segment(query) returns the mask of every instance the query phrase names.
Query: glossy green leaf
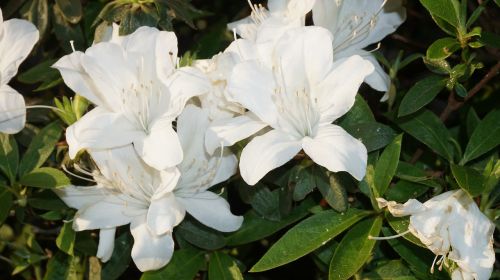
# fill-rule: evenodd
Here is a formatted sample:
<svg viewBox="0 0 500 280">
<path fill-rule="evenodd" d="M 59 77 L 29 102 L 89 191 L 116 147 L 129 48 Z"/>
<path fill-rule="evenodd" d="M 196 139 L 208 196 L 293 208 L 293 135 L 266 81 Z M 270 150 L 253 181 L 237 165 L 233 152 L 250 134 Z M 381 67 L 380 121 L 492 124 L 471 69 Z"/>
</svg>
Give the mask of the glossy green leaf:
<svg viewBox="0 0 500 280">
<path fill-rule="evenodd" d="M 234 259 L 228 255 L 224 253 L 216 251 L 211 255 L 208 270 L 208 280 L 242 280 L 244 279 L 241 272 Z"/>
<path fill-rule="evenodd" d="M 118 279 L 129 266 L 131 262 L 131 250 L 134 242 L 130 232 L 127 231 L 120 235 L 115 241 L 113 253 L 109 261 L 104 264 L 101 271 L 101 279 L 106 280 L 113 280 Z"/>
<path fill-rule="evenodd" d="M 22 185 L 33 187 L 42 188 L 55 188 L 69 185 L 71 183 L 69 179 L 65 174 L 65 173 L 57 169 L 49 167 L 43 167 L 34 170 L 31 172 L 21 177 L 19 181 Z"/>
<path fill-rule="evenodd" d="M 78 23 L 82 17 L 82 5 L 80 0 L 56 0 L 56 4 L 61 11 L 65 19 L 66 20 L 71 23 L 74 24 Z"/>
<path fill-rule="evenodd" d="M 9 191 L 5 189 L 5 187 L 0 184 L 0 226 L 4 222 L 9 215 L 11 209 L 13 205 L 13 199 L 12 195 Z"/>
<path fill-rule="evenodd" d="M 288 226 L 304 218 L 309 214 L 308 209 L 314 205 L 314 201 L 306 199 L 288 215 L 288 216 L 277 222 L 266 219 L 260 216 L 252 210 L 249 211 L 245 214 L 243 223 L 240 229 L 228 237 L 226 245 L 233 246 L 250 243 L 267 237 Z"/>
<path fill-rule="evenodd" d="M 338 212 L 342 212 L 346 210 L 348 206 L 347 200 L 347 196 L 345 186 L 347 178 L 344 177 L 347 175 L 340 173 L 331 173 L 326 171 L 323 167 L 315 166 L 313 170 L 316 186 L 323 196 L 329 205 Z"/>
<path fill-rule="evenodd" d="M 500 110 L 494 110 L 487 114 L 484 118 L 478 125 L 472 134 L 466 148 L 462 159 L 459 164 L 463 165 L 468 162 L 477 158 L 491 150 L 500 144 Z"/>
<path fill-rule="evenodd" d="M 382 225 L 382 217 L 378 216 L 373 218 L 367 219 L 353 226 L 342 239 L 335 252 L 330 263 L 328 280 L 346 280 L 353 276 L 365 263 L 370 257 L 376 241 L 368 238 L 370 236 L 378 236 Z"/>
<path fill-rule="evenodd" d="M 198 272 L 202 266 L 204 262 L 204 257 L 203 252 L 193 249 L 181 249 L 175 251 L 172 258 L 167 266 L 159 270 L 147 272 L 142 275 L 141 280 L 162 280 L 166 279 L 185 280 L 192 280 Z"/>
<path fill-rule="evenodd" d="M 417 278 L 412 274 L 410 269 L 400 260 L 392 260 L 377 268 L 372 272 L 363 275 L 363 280 L 417 280 Z"/>
<path fill-rule="evenodd" d="M 418 111 L 432 101 L 444 88 L 446 84 L 445 79 L 440 76 L 432 75 L 416 83 L 404 96 L 402 100 L 399 108 L 398 115 L 400 117 L 408 115 Z"/>
<path fill-rule="evenodd" d="M 54 149 L 61 136 L 62 132 L 62 128 L 59 122 L 56 121 L 48 125 L 38 132 L 38 134 L 34 137 L 27 150 L 23 156 L 20 163 L 18 172 L 20 177 L 41 166 L 47 159 L 50 155 Z"/>
<path fill-rule="evenodd" d="M 69 223 L 64 223 L 58 236 L 56 239 L 56 244 L 59 249 L 69 255 L 73 255 L 76 233 L 73 229 L 72 226 L 72 222 L 67 222 Z"/>
<path fill-rule="evenodd" d="M 346 131 L 354 137 L 361 141 L 366 147 L 368 152 L 371 152 L 382 148 L 389 144 L 396 135 L 395 131 L 390 127 L 380 123 L 371 121 L 373 122 L 367 122 L 352 124 L 348 126 L 343 127 Z"/>
<path fill-rule="evenodd" d="M 430 176 L 422 169 L 412 164 L 406 162 L 400 161 L 397 168 L 396 173 L 396 177 L 406 181 L 412 182 L 435 188 L 440 187 L 440 184 L 434 179 Z"/>
<path fill-rule="evenodd" d="M 338 235 L 369 214 L 368 212 L 352 208 L 344 213 L 338 213 L 332 210 L 327 210 L 314 215 L 306 219 L 295 226 L 291 229 L 269 249 L 265 255 L 252 267 L 251 272 L 258 272 L 268 270 L 288 263 L 308 254 L 325 244 L 333 238 Z"/>
<path fill-rule="evenodd" d="M 13 137 L 8 135 L 9 134 L 0 133 L 0 169 L 9 179 L 12 185 L 16 181 L 16 177 L 19 161 L 19 156 L 17 143 Z"/>
<path fill-rule="evenodd" d="M 466 132 L 469 139 L 472 135 L 474 131 L 477 127 L 481 121 L 481 120 L 474 109 L 474 108 L 471 107 L 468 111 L 467 113 L 466 122 Z"/>
<path fill-rule="evenodd" d="M 219 232 L 203 225 L 197 221 L 185 219 L 180 225 L 176 227 L 178 234 L 187 241 L 192 244 L 198 247 L 209 250 L 213 250 L 221 248 L 226 245 L 226 241 L 223 235 Z"/>
<path fill-rule="evenodd" d="M 462 24 L 460 21 L 460 6 L 458 0 L 420 0 L 421 4 L 433 15 L 438 17 L 442 19 L 453 26 L 457 28 Z"/>
<path fill-rule="evenodd" d="M 453 156 L 453 149 L 450 143 L 451 135 L 441 120 L 433 113 L 427 110 L 423 110 L 415 114 L 402 119 L 398 123 L 403 130 L 418 140 L 446 159 L 452 162 Z"/>
<path fill-rule="evenodd" d="M 387 189 L 385 196 L 388 200 L 397 201 L 395 202 L 403 203 L 412 198 L 416 198 L 425 193 L 426 193 L 429 187 L 425 185 L 413 182 L 403 180 L 399 180 L 395 185 Z"/>
<path fill-rule="evenodd" d="M 459 43 L 456 38 L 446 37 L 437 40 L 430 45 L 427 50 L 427 58 L 432 59 L 446 59 L 461 48 Z"/>
<path fill-rule="evenodd" d="M 314 177 L 312 173 L 312 169 L 309 165 L 310 160 L 309 162 L 304 163 L 293 167 L 289 177 L 288 184 L 289 185 L 293 186 L 293 198 L 296 202 L 302 200 L 310 193 L 316 188 L 316 185 Z"/>
<path fill-rule="evenodd" d="M 356 124 L 365 123 L 371 123 L 375 122 L 375 118 L 369 106 L 362 96 L 358 94 L 355 99 L 355 102 L 353 106 L 341 119 L 339 123 L 341 127 L 347 128 Z"/>
<path fill-rule="evenodd" d="M 452 173 L 459 186 L 471 196 L 475 197 L 483 193 L 485 185 L 485 179 L 482 174 L 475 170 L 474 169 L 463 166 L 452 164 L 451 167 Z"/>
<path fill-rule="evenodd" d="M 383 196 L 396 172 L 399 160 L 401 149 L 402 140 L 403 134 L 398 135 L 400 136 L 395 137 L 391 144 L 386 147 L 380 157 L 375 167 L 374 180 L 374 184 L 377 191 L 377 196 Z"/>
</svg>

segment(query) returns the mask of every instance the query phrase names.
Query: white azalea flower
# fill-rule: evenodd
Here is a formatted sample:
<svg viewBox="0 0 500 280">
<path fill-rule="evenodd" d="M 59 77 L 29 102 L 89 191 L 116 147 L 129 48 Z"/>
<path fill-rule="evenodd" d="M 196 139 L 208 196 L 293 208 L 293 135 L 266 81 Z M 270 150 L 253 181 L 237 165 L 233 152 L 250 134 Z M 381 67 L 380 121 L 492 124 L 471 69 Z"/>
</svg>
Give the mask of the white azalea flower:
<svg viewBox="0 0 500 280">
<path fill-rule="evenodd" d="M 440 255 L 442 257 L 438 262 L 441 266 L 447 264 L 446 259 L 453 261 L 458 267 L 452 273 L 452 280 L 466 279 L 487 280 L 491 276 L 493 265 L 495 261 L 495 254 L 493 248 L 493 237 L 494 225 L 479 209 L 474 201 L 463 190 L 456 190 L 446 192 L 431 199 L 422 204 L 415 199 L 411 199 L 403 205 L 397 203 L 393 201 L 389 202 L 381 198 L 377 199 L 380 208 L 387 207 L 392 214 L 397 217 L 410 215 L 409 231 L 418 238 L 428 248 L 436 255 L 435 262 Z M 431 269 L 433 272 L 434 262 Z"/>
<path fill-rule="evenodd" d="M 39 38 L 39 32 L 33 24 L 25 20 L 13 19 L 3 21 L 2 12 L 0 8 L 0 132 L 4 133 L 13 134 L 18 132 L 23 129 L 26 119 L 26 111 L 24 97 L 11 87 L 6 84 L 16 75 L 20 65 L 29 54 Z"/>
<path fill-rule="evenodd" d="M 176 69 L 177 59 L 177 40 L 174 33 L 161 31 L 148 27 L 142 27 L 130 35 L 118 38 L 114 35 L 110 42 L 97 43 L 84 52 L 75 52 L 62 58 L 54 65 L 61 73 L 66 84 L 76 92 L 98 106 L 67 129 L 66 135 L 70 157 L 74 158 L 80 149 L 102 150 L 132 144 L 137 152 L 146 163 L 159 170 L 175 166 L 181 162 L 183 155 L 177 135 L 172 127 L 172 122 L 181 112 L 187 100 L 194 96 L 205 93 L 209 90 L 208 80 L 199 70 L 189 67 Z"/>
<path fill-rule="evenodd" d="M 228 91 L 233 98 L 251 112 L 245 115 L 216 123 L 210 129 L 224 145 L 231 145 L 238 141 L 248 137 L 263 128 L 270 127 L 270 131 L 263 135 L 255 137 L 243 150 L 240 160 L 240 172 L 243 178 L 248 184 L 253 185 L 261 179 L 267 172 L 284 164 L 291 159 L 302 149 L 317 163 L 332 171 L 347 171 L 359 180 L 364 177 L 367 158 L 367 151 L 363 144 L 351 136 L 340 127 L 331 123 L 344 114 L 353 106 L 357 91 L 364 78 L 374 70 L 372 64 L 358 56 L 353 56 L 341 64 L 334 65 L 330 31 L 320 27 L 303 27 L 288 31 L 280 38 L 274 51 L 271 64 L 257 60 L 245 61 L 236 66 L 229 82 Z M 207 137 L 207 148 L 211 152 L 220 144 Z"/>
<path fill-rule="evenodd" d="M 402 4 L 403 0 L 317 0 L 313 8 L 313 18 L 315 26 L 321 26 L 330 30 L 333 35 L 333 42 L 334 60 L 340 60 L 345 59 L 353 55 L 359 55 L 371 61 L 375 67 L 375 71 L 364 80 L 373 88 L 386 93 L 382 99 L 382 101 L 388 100 L 388 92 L 390 85 L 390 78 L 385 72 L 372 54 L 362 49 L 378 42 L 388 35 L 394 32 L 397 28 L 406 18 L 406 11 Z"/>
<path fill-rule="evenodd" d="M 179 167 L 180 171 L 176 168 L 159 171 L 143 163 L 131 146 L 99 152 L 91 152 L 93 157 L 101 172 L 92 174 L 98 185 L 89 187 L 70 186 L 55 191 L 70 206 L 79 210 L 74 219 L 73 227 L 76 231 L 96 229 L 100 229 L 100 238 L 97 256 L 106 262 L 112 255 L 116 227 L 128 224 L 135 241 L 132 250 L 132 258 L 140 271 L 156 270 L 167 264 L 173 254 L 174 244 L 172 237 L 172 229 L 183 220 L 186 211 L 203 224 L 223 232 L 235 231 L 241 226 L 243 218 L 232 214 L 226 200 L 206 189 L 225 180 L 235 173 L 237 162 L 236 157 L 224 150 L 222 156 L 208 156 L 204 149 L 204 133 L 208 125 L 208 116 L 204 111 L 189 104 L 179 118 L 177 124 L 179 136 L 185 155 L 184 160 Z"/>
<path fill-rule="evenodd" d="M 238 21 L 228 24 L 228 29 L 235 32 L 243 38 L 252 41 L 262 43 L 269 41 L 275 41 L 287 30 L 305 25 L 305 15 L 310 12 L 316 0 L 269 0 L 267 5 L 269 10 L 260 5 L 255 5 L 249 0 L 249 4 L 252 10 L 251 15 Z"/>
</svg>

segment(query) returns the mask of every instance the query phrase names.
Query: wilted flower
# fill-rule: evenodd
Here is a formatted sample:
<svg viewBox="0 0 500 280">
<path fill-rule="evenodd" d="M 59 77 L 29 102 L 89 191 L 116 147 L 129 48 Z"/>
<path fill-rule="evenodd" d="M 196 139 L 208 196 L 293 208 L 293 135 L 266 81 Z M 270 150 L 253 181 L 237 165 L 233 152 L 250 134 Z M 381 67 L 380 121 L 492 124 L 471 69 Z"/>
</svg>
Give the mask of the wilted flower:
<svg viewBox="0 0 500 280">
<path fill-rule="evenodd" d="M 39 32 L 33 24 L 25 20 L 13 19 L 3 21 L 2 12 L 0 8 L 0 132 L 11 134 L 16 133 L 23 129 L 26 119 L 26 111 L 24 97 L 6 84 L 17 74 L 18 68 L 31 51 L 38 40 L 39 36 Z"/>
<path fill-rule="evenodd" d="M 210 157 L 204 150 L 204 133 L 208 125 L 208 116 L 200 109 L 190 105 L 179 118 L 177 124 L 179 136 L 185 155 L 183 163 L 177 168 L 159 171 L 143 163 L 130 145 L 120 148 L 91 153 L 100 171 L 92 174 L 97 185 L 89 187 L 70 186 L 55 191 L 70 207 L 78 209 L 73 222 L 74 229 L 78 231 L 85 230 L 100 229 L 100 238 L 97 256 L 106 262 L 112 255 L 116 227 L 128 224 L 135 241 L 132 250 L 132 257 L 138 268 L 142 271 L 159 269 L 169 262 L 174 250 L 172 231 L 184 218 L 186 211 L 202 223 L 217 230 L 225 232 L 237 230 L 241 226 L 242 217 L 231 214 L 227 201 L 206 189 L 227 179 L 236 172 L 237 159 L 225 149 L 220 156 Z"/>
<path fill-rule="evenodd" d="M 75 52 L 62 58 L 54 65 L 61 73 L 66 84 L 76 92 L 98 106 L 85 115 L 78 121 L 67 129 L 66 135 L 70 157 L 74 158 L 80 149 L 102 150 L 124 146 L 132 143 L 136 151 L 147 164 L 159 170 L 175 166 L 182 161 L 182 150 L 176 133 L 172 127 L 172 123 L 181 112 L 187 100 L 194 96 L 207 92 L 210 88 L 207 79 L 199 70 L 189 67 L 176 69 L 177 59 L 177 40 L 174 32 L 165 32 L 149 27 L 141 27 L 130 35 L 118 38 L 114 35 L 111 41 L 98 43 L 87 49 L 85 53 Z"/>
<path fill-rule="evenodd" d="M 236 66 L 229 82 L 228 91 L 232 98 L 251 112 L 240 117 L 218 122 L 210 128 L 211 132 L 217 135 L 222 145 L 231 145 L 238 141 L 248 137 L 264 127 L 269 127 L 273 129 L 262 136 L 255 137 L 243 150 L 240 160 L 240 171 L 243 178 L 248 184 L 253 185 L 257 182 L 269 171 L 284 164 L 291 159 L 302 149 L 317 163 L 332 171 L 347 171 L 359 180 L 365 175 L 367 151 L 361 142 L 351 136 L 340 127 L 331 123 L 344 114 L 353 106 L 357 91 L 364 78 L 373 71 L 373 65 L 358 56 L 353 56 L 341 64 L 333 65 L 331 35 L 326 29 L 319 27 L 301 27 L 287 32 L 278 41 L 271 60 L 255 60 L 245 61 Z M 207 136 L 207 147 L 210 152 L 220 143 Z"/>
<path fill-rule="evenodd" d="M 334 60 L 338 61 L 349 57 L 353 55 L 359 55 L 368 60 L 374 65 L 375 71 L 364 80 L 373 88 L 379 91 L 386 92 L 382 99 L 383 102 L 388 99 L 387 91 L 389 90 L 390 82 L 390 78 L 385 72 L 372 54 L 362 49 L 382 40 L 386 36 L 394 32 L 403 22 L 406 18 L 406 11 L 402 4 L 403 0 L 358 0 L 354 1 L 350 0 L 316 0 L 313 10 L 313 18 L 315 26 L 321 26 L 330 30 L 333 35 L 333 44 Z"/>
<path fill-rule="evenodd" d="M 441 257 L 437 263 L 442 266 L 447 264 L 446 259 L 453 261 L 458 267 L 452 273 L 452 280 L 466 279 L 487 280 L 491 276 L 493 265 L 495 261 L 495 254 L 493 248 L 493 237 L 494 225 L 479 209 L 473 200 L 463 190 L 456 190 L 446 192 L 431 199 L 422 204 L 415 199 L 411 199 L 403 205 L 397 203 L 393 201 L 389 202 L 381 198 L 377 199 L 380 208 L 387 207 L 392 214 L 397 217 L 410 215 L 409 231 L 418 238 L 428 248 L 436 255 L 435 262 L 440 255 Z M 431 269 L 433 272 L 434 262 Z"/>
</svg>

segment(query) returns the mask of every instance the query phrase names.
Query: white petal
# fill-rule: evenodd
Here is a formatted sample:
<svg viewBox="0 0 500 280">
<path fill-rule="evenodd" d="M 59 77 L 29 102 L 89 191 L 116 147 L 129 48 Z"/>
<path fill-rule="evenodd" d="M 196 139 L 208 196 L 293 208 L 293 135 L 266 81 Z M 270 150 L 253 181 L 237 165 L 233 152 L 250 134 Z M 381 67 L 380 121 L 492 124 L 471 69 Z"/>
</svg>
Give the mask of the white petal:
<svg viewBox="0 0 500 280">
<path fill-rule="evenodd" d="M 168 232 L 171 233 L 174 227 L 178 225 L 184 218 L 186 209 L 176 200 L 176 198 L 173 193 L 168 193 L 160 198 L 156 199 L 152 201 L 147 214 L 147 223 L 150 231 L 156 235 L 164 234 Z"/>
<path fill-rule="evenodd" d="M 177 186 L 181 176 L 181 174 L 178 168 L 176 167 L 172 167 L 174 168 L 171 168 L 159 171 L 155 170 L 160 176 L 160 181 L 156 183 L 152 183 L 158 187 L 151 198 L 153 200 L 157 199 L 162 197 L 168 193 L 173 191 L 176 186 Z"/>
<path fill-rule="evenodd" d="M 291 0 L 289 1 L 288 1 L 286 14 L 289 19 L 305 19 L 306 14 L 310 12 L 311 11 L 316 0 Z M 269 6 L 270 11 L 273 12 L 274 8 L 274 7 L 271 6 L 273 5 Z"/>
<path fill-rule="evenodd" d="M 208 153 L 213 154 L 214 151 L 222 146 L 231 146 L 237 142 L 246 138 L 256 133 L 269 125 L 259 120 L 253 113 L 246 113 L 248 114 L 229 119 L 222 119 L 212 122 L 206 133 L 205 140 L 205 145 Z"/>
<path fill-rule="evenodd" d="M 102 199 L 107 193 L 106 189 L 99 186 L 91 186 L 83 187 L 71 185 L 63 188 L 58 188 L 53 190 L 70 208 L 80 209 L 90 205 Z"/>
<path fill-rule="evenodd" d="M 240 37 L 248 40 L 255 41 L 257 36 L 257 32 L 258 26 L 253 20 L 250 16 L 249 16 L 240 20 L 229 23 L 227 27 L 231 32 L 236 32 Z"/>
<path fill-rule="evenodd" d="M 170 75 L 174 70 L 176 66 L 178 58 L 178 46 L 177 48 L 178 43 L 177 38 L 174 32 L 159 31 L 158 38 L 157 37 L 155 49 L 156 61 L 156 68 L 157 74 L 162 81 L 166 81 Z"/>
<path fill-rule="evenodd" d="M 23 96 L 9 86 L 8 85 L 0 86 L 0 133 L 14 134 L 22 130 L 24 127 L 26 119 L 26 113 L 25 102 Z"/>
<path fill-rule="evenodd" d="M 111 109 L 112 104 L 108 104 L 107 98 L 103 92 L 99 91 L 89 75 L 86 72 L 82 65 L 82 61 L 84 53 L 76 51 L 59 59 L 52 67 L 58 69 L 66 85 L 72 89 L 76 93 L 84 97 L 94 104 Z"/>
<path fill-rule="evenodd" d="M 367 151 L 365 146 L 358 140 L 354 138 L 342 129 L 341 127 L 333 125 L 328 125 L 319 128 L 318 133 L 314 139 L 308 137 L 304 138 L 302 146 L 306 154 L 310 156 L 313 161 L 333 172 L 346 171 L 359 181 L 365 176 L 367 161 Z"/>
<path fill-rule="evenodd" d="M 188 212 L 190 214 L 200 222 L 207 226 L 223 232 L 231 232 L 239 229 L 243 221 L 243 216 L 236 216 L 231 213 L 229 204 L 225 199 L 209 191 L 196 193 L 192 196 L 186 196 L 178 197 L 179 202 L 183 204 Z"/>
<path fill-rule="evenodd" d="M 71 126 L 66 129 L 66 137 L 69 147 L 69 154 L 71 158 L 74 158 L 79 150 L 84 149 L 106 149 L 124 146 L 144 137 L 144 132 L 138 129 L 122 115 L 110 112 L 100 107 L 96 107 Z"/>
<path fill-rule="evenodd" d="M 234 154 L 228 149 L 224 149 L 222 153 L 222 157 L 220 158 L 220 162 L 218 166 L 217 172 L 213 180 L 209 186 L 213 186 L 217 184 L 227 180 L 228 179 L 237 172 L 238 160 Z"/>
<path fill-rule="evenodd" d="M 235 55 L 234 57 L 235 57 L 241 61 L 256 59 L 258 59 L 258 54 L 257 47 L 253 41 L 244 39 L 238 39 L 231 42 L 231 44 L 225 49 L 224 53 L 231 53 Z"/>
<path fill-rule="evenodd" d="M 150 130 L 150 133 L 146 137 L 137 139 L 134 143 L 134 147 L 142 159 L 150 166 L 158 170 L 162 170 L 179 164 L 183 158 L 183 152 L 177 134 L 173 129 L 171 120 L 167 119 L 163 119 L 154 123 Z"/>
<path fill-rule="evenodd" d="M 336 36 L 335 32 L 339 21 L 339 17 L 338 15 L 341 6 L 337 4 L 339 1 L 329 0 L 316 0 L 313 9 L 313 17 L 314 25 L 319 26 L 326 28 L 332 32 Z"/>
<path fill-rule="evenodd" d="M 152 234 L 148 228 L 145 217 L 138 217 L 133 220 L 130 227 L 134 242 L 131 254 L 132 258 L 138 269 L 142 272 L 159 269 L 166 265 L 171 259 L 174 249 L 174 242 L 170 233 L 159 235 Z"/>
<path fill-rule="evenodd" d="M 292 29 L 282 36 L 276 45 L 275 54 L 278 58 L 278 62 L 283 74 L 283 82 L 290 94 L 303 89 L 303 87 L 308 85 L 312 86 L 317 84 L 324 79 L 332 67 L 333 59 L 332 41 L 331 34 L 328 30 L 320 27 L 308 26 L 310 27 Z"/>
<path fill-rule="evenodd" d="M 94 229 L 107 229 L 116 227 L 130 223 L 130 222 L 133 217 L 130 213 L 145 212 L 143 204 L 139 204 L 136 200 L 131 200 L 128 196 L 119 194 L 115 195 L 108 194 L 100 200 L 81 209 L 75 214 L 73 227 L 75 231 L 78 231 Z"/>
<path fill-rule="evenodd" d="M 0 42 L 0 85 L 4 85 L 9 82 L 11 78 L 15 76 L 20 65 L 29 54 L 39 38 L 39 32 L 33 24 L 25 20 L 15 19 L 11 19 L 0 24 L 0 35 L 1 33 Z"/>
<path fill-rule="evenodd" d="M 177 132 L 184 154 L 184 161 L 189 162 L 200 157 L 206 157 L 204 143 L 206 131 L 209 125 L 208 113 L 200 108 L 193 105 L 187 105 L 184 110 L 178 118 L 177 123 Z"/>
<path fill-rule="evenodd" d="M 272 125 L 276 123 L 278 114 L 277 110 L 272 99 L 276 86 L 273 78 L 273 74 L 271 70 L 263 66 L 256 61 L 246 61 L 237 65 L 234 69 L 227 87 L 227 91 L 232 98 L 259 117 L 262 121 Z"/>
<path fill-rule="evenodd" d="M 176 70 L 168 79 L 166 83 L 170 91 L 171 96 L 170 100 L 169 113 L 168 117 L 173 118 L 177 117 L 183 110 L 187 101 L 191 98 L 195 96 L 207 93 L 211 90 L 211 85 L 208 78 L 200 70 L 193 67 L 183 67 Z"/>
<path fill-rule="evenodd" d="M 250 185 L 254 185 L 270 171 L 284 164 L 293 158 L 301 149 L 300 141 L 293 140 L 287 135 L 277 130 L 273 130 L 263 135 L 255 137 L 254 139 L 249 142 L 243 150 L 240 159 L 240 173 L 245 182 Z"/>
<path fill-rule="evenodd" d="M 361 84 L 367 75 L 369 75 L 374 69 L 373 65 L 359 56 L 352 56 L 337 65 L 328 75 L 325 80 L 320 83 L 313 91 L 318 100 L 319 109 L 321 113 L 321 123 L 330 123 L 338 118 L 348 112 L 355 102 L 355 97 Z"/>
<path fill-rule="evenodd" d="M 102 262 L 107 262 L 111 257 L 113 253 L 114 247 L 115 236 L 116 228 L 111 228 L 109 229 L 101 229 L 99 233 L 99 240 L 98 249 L 96 255 Z"/>
<path fill-rule="evenodd" d="M 389 91 L 391 80 L 388 74 L 384 70 L 380 64 L 375 57 L 371 54 L 366 52 L 366 54 L 362 57 L 371 62 L 374 67 L 374 72 L 369 75 L 365 78 L 365 82 L 372 88 L 378 91 L 384 92 L 384 93 Z"/>
<path fill-rule="evenodd" d="M 422 205 L 423 204 L 418 201 L 414 199 L 412 199 L 408 200 L 405 204 L 399 204 L 394 201 L 388 201 L 382 198 L 376 198 L 379 208 L 383 208 L 387 207 L 389 211 L 392 215 L 396 217 L 400 217 L 415 214 L 426 210 L 426 207 Z"/>
</svg>

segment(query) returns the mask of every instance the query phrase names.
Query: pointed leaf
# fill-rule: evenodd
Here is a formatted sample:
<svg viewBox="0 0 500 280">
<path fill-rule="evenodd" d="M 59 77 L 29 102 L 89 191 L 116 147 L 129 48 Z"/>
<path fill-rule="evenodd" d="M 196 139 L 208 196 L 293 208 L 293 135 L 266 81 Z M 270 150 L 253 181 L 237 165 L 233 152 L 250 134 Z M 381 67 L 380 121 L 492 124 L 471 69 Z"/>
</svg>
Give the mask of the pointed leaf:
<svg viewBox="0 0 500 280">
<path fill-rule="evenodd" d="M 242 280 L 244 279 L 241 272 L 234 259 L 228 255 L 224 253 L 220 252 L 214 252 L 211 256 L 209 265 L 208 270 L 208 280 Z"/>
<path fill-rule="evenodd" d="M 56 240 L 56 244 L 59 249 L 69 255 L 73 255 L 74 247 L 75 240 L 76 234 L 72 227 L 72 222 L 68 222 L 63 225 L 59 234 Z"/>
<path fill-rule="evenodd" d="M 375 168 L 374 181 L 375 187 L 378 193 L 378 196 L 383 196 L 386 191 L 396 172 L 399 160 L 401 148 L 403 134 L 401 134 L 395 138 L 392 143 L 385 148 L 378 161 Z"/>
<path fill-rule="evenodd" d="M 181 249 L 175 251 L 171 260 L 167 266 L 159 270 L 147 272 L 142 275 L 141 280 L 162 280 L 166 279 L 185 280 L 192 280 L 196 275 L 201 268 L 204 262 L 203 252 L 193 249 Z"/>
<path fill-rule="evenodd" d="M 19 156 L 17 144 L 14 138 L 7 134 L 0 133 L 0 169 L 8 178 L 12 185 L 15 181 L 19 162 Z"/>
<path fill-rule="evenodd" d="M 468 162 L 479 157 L 494 148 L 500 144 L 500 110 L 495 110 L 488 113 L 482 121 L 481 121 L 472 134 L 468 143 L 462 159 L 460 162 L 462 166 L 463 165 Z"/>
<path fill-rule="evenodd" d="M 432 75 L 416 83 L 404 96 L 399 107 L 398 116 L 399 117 L 405 116 L 413 113 L 419 110 L 425 106 L 433 100 L 444 88 L 446 84 L 446 80 L 440 76 Z"/>
<path fill-rule="evenodd" d="M 483 175 L 474 169 L 463 166 L 452 164 L 451 169 L 454 177 L 460 187 L 461 188 L 468 193 L 471 197 L 475 197 L 483 193 L 485 185 L 485 179 Z"/>
<path fill-rule="evenodd" d="M 71 183 L 68 177 L 60 170 L 49 167 L 43 167 L 34 170 L 24 176 L 18 181 L 23 185 L 32 187 L 43 188 L 53 188 L 65 186 L 69 185 Z"/>
</svg>

